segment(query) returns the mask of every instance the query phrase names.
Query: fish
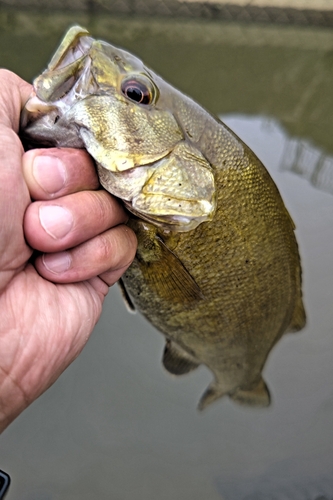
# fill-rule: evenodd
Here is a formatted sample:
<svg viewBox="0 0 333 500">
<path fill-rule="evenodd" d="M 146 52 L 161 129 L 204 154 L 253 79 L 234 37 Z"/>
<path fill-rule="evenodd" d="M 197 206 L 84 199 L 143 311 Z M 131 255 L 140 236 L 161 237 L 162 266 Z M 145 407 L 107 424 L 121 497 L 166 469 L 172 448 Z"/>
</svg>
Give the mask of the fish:
<svg viewBox="0 0 333 500">
<path fill-rule="evenodd" d="M 34 80 L 32 93 L 21 114 L 21 137 L 28 146 L 85 148 L 94 159 L 101 185 L 124 204 L 129 213 L 128 225 L 135 231 L 138 241 L 135 259 L 119 282 L 128 308 L 141 312 L 166 339 L 161 363 L 169 373 L 178 376 L 189 373 L 204 364 L 212 373 L 213 379 L 199 401 L 200 411 L 224 395 L 243 406 L 268 407 L 272 397 L 262 374 L 269 353 L 284 333 L 302 330 L 306 317 L 302 297 L 301 266 L 294 224 L 270 175 L 256 155 L 221 121 L 152 71 L 137 57 L 106 42 L 94 39 L 84 27 L 73 26 L 67 32 L 45 71 Z"/>
</svg>

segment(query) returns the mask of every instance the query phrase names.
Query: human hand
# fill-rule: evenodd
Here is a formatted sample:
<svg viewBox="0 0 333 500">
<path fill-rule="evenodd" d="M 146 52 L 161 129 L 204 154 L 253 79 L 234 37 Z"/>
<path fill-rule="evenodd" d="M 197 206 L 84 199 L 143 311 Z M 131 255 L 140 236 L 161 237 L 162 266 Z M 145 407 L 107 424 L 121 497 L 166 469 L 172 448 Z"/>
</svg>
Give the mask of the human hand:
<svg viewBox="0 0 333 500">
<path fill-rule="evenodd" d="M 99 184 L 92 160 L 85 151 L 70 149 L 36 149 L 25 153 L 17 135 L 21 108 L 29 97 L 31 86 L 9 71 L 0 70 L 0 330 L 0 432 L 22 411 L 51 385 L 82 350 L 100 315 L 103 302 L 109 287 L 117 281 L 135 257 L 136 239 L 134 233 L 124 225 L 127 219 L 126 213 L 114 198 L 103 190 L 98 190 Z M 37 259 L 32 249 L 39 251 Z"/>
</svg>

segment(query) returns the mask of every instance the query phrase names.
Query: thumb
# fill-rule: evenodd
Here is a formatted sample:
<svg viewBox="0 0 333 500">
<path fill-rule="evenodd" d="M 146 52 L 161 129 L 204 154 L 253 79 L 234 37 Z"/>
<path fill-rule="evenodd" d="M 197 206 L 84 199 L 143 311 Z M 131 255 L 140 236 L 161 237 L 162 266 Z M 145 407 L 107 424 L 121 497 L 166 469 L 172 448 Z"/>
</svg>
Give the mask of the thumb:
<svg viewBox="0 0 333 500">
<path fill-rule="evenodd" d="M 30 257 L 31 251 L 26 245 L 23 232 L 23 216 L 30 199 L 29 193 L 22 174 L 22 158 L 23 148 L 16 132 L 18 131 L 21 108 L 31 91 L 31 86 L 15 74 L 5 70 L 0 70 L 0 199 L 0 218 L 1 222 L 0 233 L 0 290 L 8 283 L 16 269 L 20 268 Z"/>
<path fill-rule="evenodd" d="M 1 84 L 0 89 L 0 124 L 10 128 L 17 133 L 19 129 L 20 114 L 23 107 L 32 92 L 32 85 L 26 82 L 13 72 L 5 69 L 0 69 L 0 80 Z"/>
</svg>

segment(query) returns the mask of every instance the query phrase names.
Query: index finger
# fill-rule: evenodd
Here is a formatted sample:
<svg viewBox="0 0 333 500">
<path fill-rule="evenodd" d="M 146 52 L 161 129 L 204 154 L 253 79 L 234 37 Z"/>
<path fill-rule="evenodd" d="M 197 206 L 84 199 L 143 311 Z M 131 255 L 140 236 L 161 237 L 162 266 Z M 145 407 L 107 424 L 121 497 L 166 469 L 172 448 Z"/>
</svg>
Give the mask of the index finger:
<svg viewBox="0 0 333 500">
<path fill-rule="evenodd" d="M 29 190 L 31 198 L 35 200 L 48 200 L 57 198 L 80 191 L 87 190 L 94 190 L 100 188 L 99 183 L 93 160 L 87 152 L 83 150 L 68 148 L 51 148 L 49 149 L 34 149 L 23 154 L 22 161 L 23 174 Z"/>
</svg>

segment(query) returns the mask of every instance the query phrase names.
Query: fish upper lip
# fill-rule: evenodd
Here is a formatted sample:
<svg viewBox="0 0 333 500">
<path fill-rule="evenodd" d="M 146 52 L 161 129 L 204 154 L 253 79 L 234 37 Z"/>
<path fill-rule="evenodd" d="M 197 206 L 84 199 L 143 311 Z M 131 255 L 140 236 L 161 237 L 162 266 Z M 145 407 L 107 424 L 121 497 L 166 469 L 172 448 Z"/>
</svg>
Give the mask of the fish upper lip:
<svg viewBox="0 0 333 500">
<path fill-rule="evenodd" d="M 92 37 L 85 35 L 81 35 L 74 46 L 69 46 L 65 52 L 62 59 L 56 66 L 53 70 L 60 69 L 78 60 L 83 56 L 87 56 L 94 41 Z"/>
<path fill-rule="evenodd" d="M 58 49 L 52 58 L 48 66 L 48 71 L 52 71 L 59 68 L 64 67 L 83 55 L 85 55 L 93 43 L 93 39 L 90 35 L 88 31 L 80 26 L 74 26 L 68 30 L 65 37 L 61 43 Z M 75 57 L 75 50 L 79 49 L 80 54 Z M 73 56 L 68 58 L 68 55 Z"/>
</svg>

